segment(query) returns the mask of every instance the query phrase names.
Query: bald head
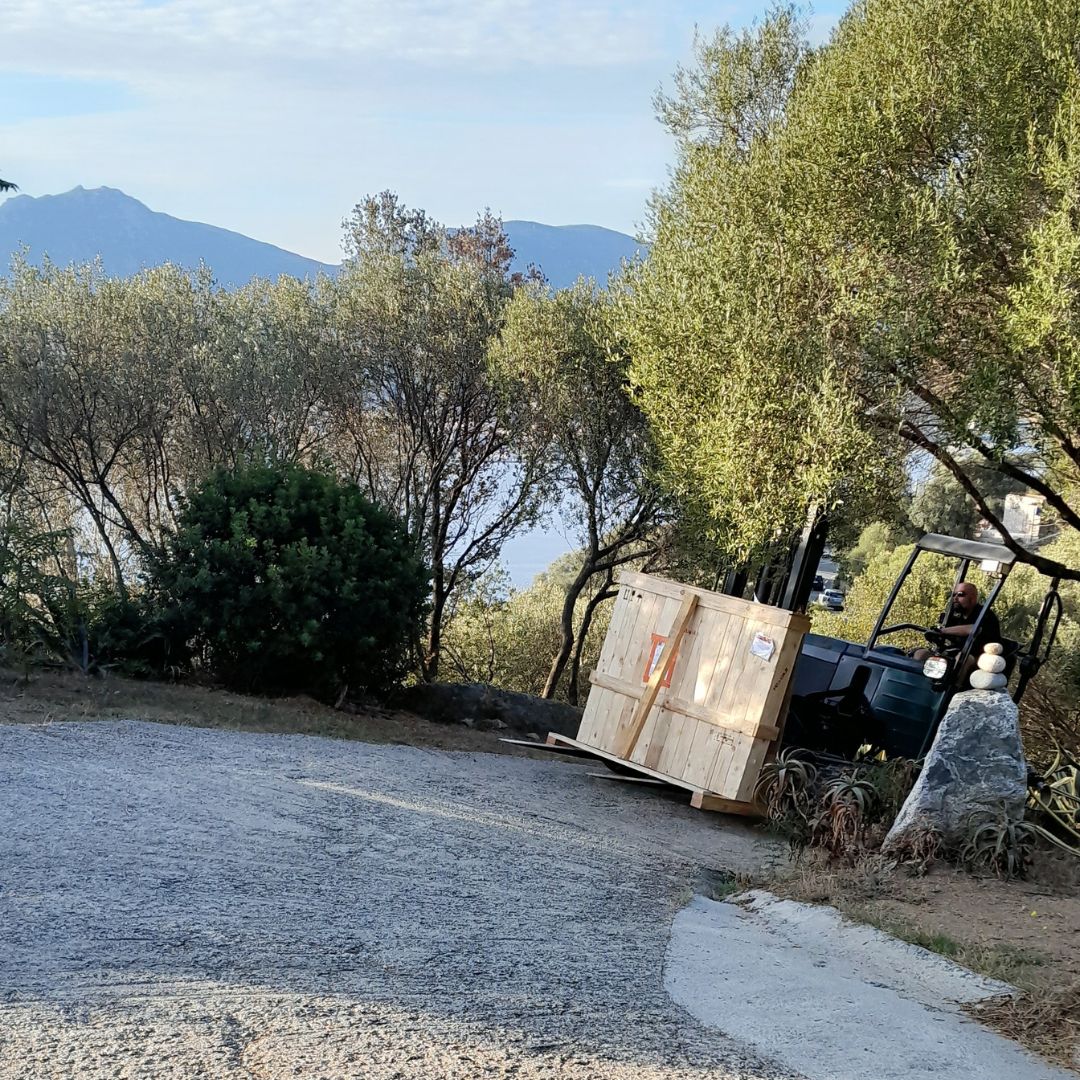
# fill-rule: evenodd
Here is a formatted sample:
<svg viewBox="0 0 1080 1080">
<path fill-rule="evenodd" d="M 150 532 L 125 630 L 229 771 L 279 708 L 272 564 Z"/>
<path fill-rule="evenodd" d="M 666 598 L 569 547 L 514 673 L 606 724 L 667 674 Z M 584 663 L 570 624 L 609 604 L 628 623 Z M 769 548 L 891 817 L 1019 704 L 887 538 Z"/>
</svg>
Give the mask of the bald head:
<svg viewBox="0 0 1080 1080">
<path fill-rule="evenodd" d="M 972 613 L 979 604 L 979 593 L 975 585 L 965 582 L 957 584 L 952 591 L 952 606 L 966 614 Z"/>
</svg>

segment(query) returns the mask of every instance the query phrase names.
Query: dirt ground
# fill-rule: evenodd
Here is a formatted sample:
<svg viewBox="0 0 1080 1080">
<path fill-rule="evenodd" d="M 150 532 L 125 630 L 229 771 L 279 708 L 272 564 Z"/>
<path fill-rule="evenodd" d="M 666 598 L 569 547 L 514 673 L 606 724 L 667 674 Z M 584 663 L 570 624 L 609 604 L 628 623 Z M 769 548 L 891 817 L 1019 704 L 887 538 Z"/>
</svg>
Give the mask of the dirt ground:
<svg viewBox="0 0 1080 1080">
<path fill-rule="evenodd" d="M 432 723 L 405 711 L 369 706 L 361 711 L 336 710 L 309 698 L 259 698 L 192 684 L 171 684 L 109 676 L 88 678 L 73 672 L 33 672 L 28 676 L 0 667 L 0 722 L 35 723 L 79 720 L 134 719 L 228 730 L 320 735 L 375 743 L 409 745 L 455 750 L 516 754 L 530 753 L 501 742 L 497 734 L 457 725 Z"/>
<path fill-rule="evenodd" d="M 1004 1030 L 1041 1049 L 1064 1061 L 1062 1037 L 1046 1034 L 1076 1022 L 1076 1011 L 1041 1008 L 1054 994 L 1068 994 L 1080 975 L 1080 901 L 1077 866 L 1067 860 L 1042 860 L 1028 881 L 1014 882 L 975 877 L 940 866 L 921 878 L 899 871 L 888 873 L 872 862 L 855 868 L 835 868 L 805 860 L 792 866 L 778 855 L 775 842 L 738 824 L 740 842 L 759 848 L 761 859 L 731 857 L 724 868 L 739 873 L 744 881 L 775 887 L 798 899 L 834 904 L 843 912 L 948 956 L 972 968 L 1020 987 L 1042 1011 L 1034 1021 L 1021 1009 L 1013 1007 L 994 1021 Z M 469 752 L 499 753 L 549 759 L 545 754 L 506 746 L 495 733 L 476 731 L 462 726 L 434 724 L 406 713 L 374 708 L 355 715 L 334 710 L 307 699 L 262 700 L 197 686 L 173 686 L 111 678 L 87 680 L 75 674 L 34 674 L 28 682 L 13 672 L 0 673 L 0 722 L 39 725 L 71 720 L 148 720 L 167 724 L 270 733 L 314 734 L 367 742 Z M 640 803 L 682 820 L 687 811 L 654 791 L 641 792 Z M 690 841 L 685 857 L 695 858 Z"/>
</svg>

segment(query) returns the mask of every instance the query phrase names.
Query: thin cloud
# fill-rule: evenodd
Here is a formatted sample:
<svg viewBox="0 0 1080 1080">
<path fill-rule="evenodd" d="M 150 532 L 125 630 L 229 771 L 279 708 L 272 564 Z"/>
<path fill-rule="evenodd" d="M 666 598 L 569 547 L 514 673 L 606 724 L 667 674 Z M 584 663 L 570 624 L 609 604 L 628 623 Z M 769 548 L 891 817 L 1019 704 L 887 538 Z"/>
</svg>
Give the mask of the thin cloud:
<svg viewBox="0 0 1080 1080">
<path fill-rule="evenodd" d="M 215 61 L 225 70 L 269 63 L 304 68 L 313 63 L 403 62 L 434 66 L 472 64 L 503 70 L 517 65 L 591 68 L 638 62 L 655 54 L 662 12 L 655 3 L 575 2 L 571 0 L 410 0 L 327 0 L 315 6 L 307 0 L 237 0 L 170 0 L 150 7 L 135 0 L 92 0 L 60 6 L 49 0 L 11 0 L 5 5 L 3 33 L 0 37 L 0 66 L 115 76 L 118 71 L 146 74 L 189 67 L 192 60 Z"/>
</svg>

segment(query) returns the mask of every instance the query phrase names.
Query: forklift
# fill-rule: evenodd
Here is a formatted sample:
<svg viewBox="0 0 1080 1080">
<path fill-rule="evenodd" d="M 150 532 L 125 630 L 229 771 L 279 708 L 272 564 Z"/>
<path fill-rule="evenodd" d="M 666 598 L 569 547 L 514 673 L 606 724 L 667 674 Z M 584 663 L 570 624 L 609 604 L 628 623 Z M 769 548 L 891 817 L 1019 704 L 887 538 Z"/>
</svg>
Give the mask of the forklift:
<svg viewBox="0 0 1080 1080">
<path fill-rule="evenodd" d="M 795 669 L 783 744 L 850 760 L 864 747 L 891 757 L 923 758 L 954 693 L 966 689 L 967 662 L 986 614 L 991 611 L 1016 563 L 1016 554 L 1003 545 L 927 533 L 917 543 L 891 591 L 865 644 L 814 633 L 806 634 Z M 955 562 L 954 586 L 967 580 L 973 566 L 991 581 L 970 634 L 962 643 L 941 634 L 938 627 L 890 621 L 890 616 L 917 561 L 930 555 L 944 556 Z M 812 517 L 785 567 L 766 567 L 759 576 L 754 594 L 758 601 L 805 612 L 825 544 L 827 522 Z M 1051 653 L 1063 612 L 1059 578 L 1052 577 L 1043 598 L 1030 640 L 1026 644 L 1002 638 L 1012 699 L 1017 702 Z M 930 655 L 920 660 L 898 644 L 901 633 L 923 635 Z M 747 578 L 729 574 L 723 592 L 745 589 Z"/>
</svg>

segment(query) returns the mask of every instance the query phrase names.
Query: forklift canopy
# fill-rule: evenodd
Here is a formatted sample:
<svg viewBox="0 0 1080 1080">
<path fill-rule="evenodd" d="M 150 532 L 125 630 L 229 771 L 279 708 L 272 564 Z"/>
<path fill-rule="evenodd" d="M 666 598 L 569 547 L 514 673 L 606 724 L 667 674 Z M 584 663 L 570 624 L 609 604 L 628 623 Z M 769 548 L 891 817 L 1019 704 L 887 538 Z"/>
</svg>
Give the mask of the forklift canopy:
<svg viewBox="0 0 1080 1080">
<path fill-rule="evenodd" d="M 1001 544 L 972 541 L 939 534 L 926 534 L 916 543 L 918 549 L 953 557 L 974 561 L 991 561 L 1011 567 L 1016 559 L 1015 553 Z"/>
</svg>

